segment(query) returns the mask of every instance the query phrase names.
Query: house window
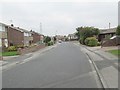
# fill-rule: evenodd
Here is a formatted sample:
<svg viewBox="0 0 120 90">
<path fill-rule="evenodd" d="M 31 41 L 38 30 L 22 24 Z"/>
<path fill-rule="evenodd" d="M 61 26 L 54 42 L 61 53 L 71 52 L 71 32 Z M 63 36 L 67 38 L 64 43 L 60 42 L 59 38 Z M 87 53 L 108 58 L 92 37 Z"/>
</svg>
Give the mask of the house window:
<svg viewBox="0 0 120 90">
<path fill-rule="evenodd" d="M 2 31 L 2 25 L 0 23 L 0 31 Z"/>
<path fill-rule="evenodd" d="M 5 31 L 5 26 L 1 24 L 0 25 L 0 31 Z"/>
<path fill-rule="evenodd" d="M 28 33 L 24 33 L 24 36 L 29 36 L 29 34 Z"/>
</svg>

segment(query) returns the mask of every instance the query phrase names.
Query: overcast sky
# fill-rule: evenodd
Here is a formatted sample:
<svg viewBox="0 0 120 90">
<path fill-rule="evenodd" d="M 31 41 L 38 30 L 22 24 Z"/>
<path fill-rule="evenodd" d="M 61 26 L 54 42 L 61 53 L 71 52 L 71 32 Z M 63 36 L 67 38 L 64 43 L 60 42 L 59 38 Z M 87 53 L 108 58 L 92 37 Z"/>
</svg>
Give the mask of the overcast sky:
<svg viewBox="0 0 120 90">
<path fill-rule="evenodd" d="M 47 0 L 44 1 L 46 2 L 38 2 L 34 0 L 29 0 L 32 2 L 24 2 L 24 0 L 23 0 L 20 2 L 16 2 L 12 1 L 14 2 L 10 2 L 7 1 L 2 3 L 2 8 L 0 12 L 2 16 L 0 16 L 1 23 L 2 22 L 8 24 L 10 24 L 12 19 L 12 22 L 15 26 L 23 28 L 30 30 L 32 29 L 32 30 L 40 32 L 40 21 L 42 24 L 42 33 L 45 35 L 53 35 L 57 34 L 64 35 L 72 33 L 74 33 L 76 28 L 80 26 L 92 26 L 100 28 L 108 28 L 108 24 L 109 22 L 111 23 L 111 27 L 116 27 L 118 24 L 118 2 L 114 0 L 111 0 L 111 2 L 99 2 L 96 0 L 95 2 L 95 0 L 91 2 L 79 2 L 75 0 L 73 3 L 73 1 L 69 2 L 47 2 Z"/>
</svg>

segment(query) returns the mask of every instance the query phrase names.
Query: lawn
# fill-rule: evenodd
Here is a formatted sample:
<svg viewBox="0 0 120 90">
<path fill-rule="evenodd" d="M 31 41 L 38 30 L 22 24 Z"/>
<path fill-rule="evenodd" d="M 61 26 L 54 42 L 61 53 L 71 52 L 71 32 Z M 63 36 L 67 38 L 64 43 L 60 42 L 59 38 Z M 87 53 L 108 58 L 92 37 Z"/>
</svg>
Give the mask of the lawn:
<svg viewBox="0 0 120 90">
<path fill-rule="evenodd" d="M 0 56 L 2 53 L 2 56 L 14 56 L 18 55 L 17 51 L 12 51 L 10 52 L 4 52 L 0 53 Z"/>
<path fill-rule="evenodd" d="M 120 54 L 120 50 L 110 50 L 109 52 L 113 54 L 114 55 L 119 56 Z"/>
</svg>

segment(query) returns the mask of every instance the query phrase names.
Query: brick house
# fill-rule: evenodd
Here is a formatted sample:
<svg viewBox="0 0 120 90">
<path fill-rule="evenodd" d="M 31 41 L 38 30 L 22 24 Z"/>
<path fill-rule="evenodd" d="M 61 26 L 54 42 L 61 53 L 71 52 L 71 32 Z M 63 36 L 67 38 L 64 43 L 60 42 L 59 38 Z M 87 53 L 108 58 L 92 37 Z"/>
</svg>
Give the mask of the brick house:
<svg viewBox="0 0 120 90">
<path fill-rule="evenodd" d="M 5 25 L 1 23 L 0 24 L 0 51 L 2 51 L 4 44 L 3 43 L 7 38 L 7 36 L 5 30 Z"/>
<path fill-rule="evenodd" d="M 31 31 L 33 39 L 33 43 L 43 43 L 44 35 L 38 33 L 33 31 Z"/>
<path fill-rule="evenodd" d="M 24 33 L 18 29 L 12 26 L 8 26 L 7 32 L 8 46 L 13 46 L 20 45 L 24 45 Z"/>
<path fill-rule="evenodd" d="M 27 46 L 32 45 L 30 44 L 39 43 L 37 42 L 43 43 L 44 35 L 38 33 L 33 31 L 29 31 L 18 27 L 14 27 L 14 25 L 8 25 L 1 23 L 0 24 L 0 48 L 3 48 L 11 46 L 23 45 L 24 47 Z"/>
<path fill-rule="evenodd" d="M 33 42 L 33 40 L 32 33 L 29 31 L 18 27 L 16 28 L 23 32 L 24 38 L 23 43 L 24 41 L 24 46 L 30 46 Z"/>
<path fill-rule="evenodd" d="M 98 41 L 101 41 L 105 39 L 105 38 L 112 37 L 114 36 L 116 32 L 116 28 L 112 28 L 108 29 L 100 29 L 100 34 L 98 36 Z"/>
<path fill-rule="evenodd" d="M 0 27 L 1 31 L 0 32 L 1 34 L 0 41 L 2 45 L 1 45 L 3 48 L 6 47 L 20 45 L 24 45 L 24 36 L 23 32 L 13 26 L 14 25 L 10 26 L 2 23 L 0 23 Z"/>
</svg>

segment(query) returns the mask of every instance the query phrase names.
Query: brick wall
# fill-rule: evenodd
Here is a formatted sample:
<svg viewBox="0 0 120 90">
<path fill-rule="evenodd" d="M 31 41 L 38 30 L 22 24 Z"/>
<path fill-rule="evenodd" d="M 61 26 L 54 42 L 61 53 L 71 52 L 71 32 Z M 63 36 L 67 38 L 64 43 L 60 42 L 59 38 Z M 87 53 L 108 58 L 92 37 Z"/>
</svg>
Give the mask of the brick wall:
<svg viewBox="0 0 120 90">
<path fill-rule="evenodd" d="M 41 49 L 46 47 L 44 44 L 42 45 L 34 46 L 29 48 L 19 49 L 18 48 L 18 52 L 20 55 L 25 54 L 32 52 L 34 52 Z"/>
<path fill-rule="evenodd" d="M 33 39 L 33 43 L 36 43 L 40 41 L 41 37 L 39 34 L 34 32 L 32 35 Z"/>
<path fill-rule="evenodd" d="M 23 32 L 22 32 L 10 27 L 9 26 L 7 30 L 8 42 L 8 46 L 17 45 L 23 45 L 24 43 L 24 36 Z"/>
</svg>

